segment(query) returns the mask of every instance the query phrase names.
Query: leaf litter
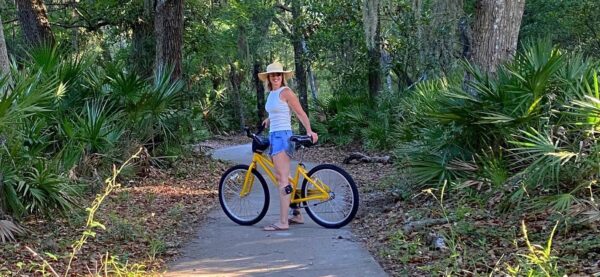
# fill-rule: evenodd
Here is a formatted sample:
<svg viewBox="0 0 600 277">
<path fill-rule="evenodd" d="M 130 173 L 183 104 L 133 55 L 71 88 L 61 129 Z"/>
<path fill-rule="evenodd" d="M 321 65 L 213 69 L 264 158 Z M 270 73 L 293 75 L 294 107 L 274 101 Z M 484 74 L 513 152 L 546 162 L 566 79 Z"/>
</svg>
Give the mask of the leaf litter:
<svg viewBox="0 0 600 277">
<path fill-rule="evenodd" d="M 515 214 L 498 212 L 498 200 L 476 204 L 463 194 L 453 191 L 444 195 L 444 207 L 448 213 L 457 218 L 454 222 L 432 226 L 405 234 L 402 227 L 409 223 L 425 219 L 442 218 L 443 213 L 439 205 L 432 197 L 412 192 L 406 186 L 410 183 L 397 165 L 373 163 L 343 164 L 344 157 L 357 149 L 351 147 L 343 148 L 330 145 L 321 145 L 304 150 L 304 161 L 337 164 L 349 172 L 356 181 L 361 197 L 360 210 L 351 226 L 363 244 L 391 276 L 426 276 L 450 273 L 461 276 L 486 275 L 503 275 L 506 263 L 513 265 L 518 254 L 524 254 L 526 249 L 519 226 L 520 220 L 525 220 L 532 240 L 544 245 L 554 221 L 548 213 Z M 131 181 L 112 195 L 103 206 L 99 221 L 105 223 L 107 230 L 98 232 L 96 238 L 88 242 L 74 264 L 73 274 L 85 275 L 96 267 L 101 256 L 107 252 L 118 256 L 122 260 L 145 265 L 147 269 L 159 273 L 165 270 L 166 263 L 177 257 L 179 248 L 193 235 L 208 213 L 217 203 L 217 184 L 220 176 L 230 165 L 213 161 L 201 155 L 179 161 L 168 171 L 152 168 L 144 178 Z M 32 217 L 26 219 L 23 224 L 34 231 L 24 238 L 20 237 L 17 243 L 0 245 L 0 275 L 26 275 L 32 272 L 37 261 L 24 248 L 28 246 L 42 253 L 51 253 L 57 256 L 59 261 L 68 255 L 71 243 L 81 234 L 83 222 L 77 222 L 82 216 L 73 216 L 48 220 Z M 553 255 L 559 257 L 557 262 L 571 276 L 587 276 L 600 272 L 600 240 L 592 227 L 560 233 L 553 239 Z M 248 143 L 248 138 L 239 136 L 222 138 L 197 145 L 200 153 L 227 146 Z M 432 248 L 431 237 L 445 239 L 444 243 L 453 251 Z M 63 264 L 45 256 L 58 272 L 64 271 Z M 207 167 L 211 170 L 198 170 Z"/>
</svg>

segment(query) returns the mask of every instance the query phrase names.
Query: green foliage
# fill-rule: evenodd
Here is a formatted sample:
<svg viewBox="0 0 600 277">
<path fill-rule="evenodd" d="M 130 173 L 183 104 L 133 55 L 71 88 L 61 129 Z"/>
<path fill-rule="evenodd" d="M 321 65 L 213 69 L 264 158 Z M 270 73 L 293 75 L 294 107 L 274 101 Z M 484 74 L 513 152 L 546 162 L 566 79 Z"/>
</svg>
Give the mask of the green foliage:
<svg viewBox="0 0 600 277">
<path fill-rule="evenodd" d="M 392 148 L 398 136 L 398 111 L 396 111 L 397 105 L 393 104 L 395 95 L 384 95 L 377 103 L 373 103 L 366 95 L 356 96 L 342 93 L 333 96 L 321 98 L 311 111 L 320 120 L 313 120 L 312 124 L 313 129 L 319 133 L 320 141 L 333 141 L 338 144 L 344 145 L 356 141 L 360 142 L 369 149 L 378 150 L 388 150 Z"/>
<path fill-rule="evenodd" d="M 551 36 L 552 40 L 562 48 L 572 50 L 578 50 L 588 55 L 598 56 L 600 36 L 593 26 L 597 26 L 600 23 L 597 15 L 600 11 L 600 5 L 597 1 L 591 0 L 570 1 L 552 0 L 532 0 L 526 2 L 524 15 L 519 37 L 526 38 L 537 38 L 542 34 Z"/>
<path fill-rule="evenodd" d="M 74 201 L 71 196 L 74 194 L 73 188 L 68 186 L 67 180 L 63 177 L 56 174 L 42 162 L 38 165 L 30 169 L 31 171 L 25 173 L 22 180 L 19 180 L 15 190 L 19 195 L 19 199 L 23 204 L 26 211 L 30 213 L 35 213 L 40 212 L 48 215 L 54 211 L 69 211 Z"/>
<path fill-rule="evenodd" d="M 161 149 L 160 145 L 185 139 L 194 140 L 203 135 L 183 137 L 184 131 L 192 129 L 191 122 L 196 121 L 203 128 L 201 117 L 191 117 L 192 112 L 183 104 L 183 82 L 172 81 L 168 70 L 158 70 L 152 78 L 145 80 L 118 63 L 104 68 L 99 64 L 91 62 L 95 59 L 95 54 L 83 55 L 70 55 L 65 49 L 56 47 L 41 47 L 31 50 L 25 67 L 19 70 L 13 67 L 11 75 L 0 80 L 0 173 L 3 177 L 3 192 L 0 196 L 6 205 L 7 212 L 17 217 L 36 213 L 51 215 L 55 211 L 67 212 L 75 202 L 76 185 L 65 176 L 70 169 L 69 176 L 92 174 L 102 167 L 105 161 L 120 160 L 124 149 L 130 149 L 140 143 L 150 145 L 152 154 L 158 154 Z M 179 120 L 184 115 L 188 121 Z"/>
<path fill-rule="evenodd" d="M 419 254 L 419 249 L 422 245 L 419 237 L 417 237 L 413 240 L 408 240 L 401 230 L 396 230 L 389 238 L 390 243 L 389 250 L 384 251 L 383 255 L 388 256 L 394 257 L 395 260 L 398 260 L 403 263 L 408 263 L 410 259 Z"/>
<path fill-rule="evenodd" d="M 561 212 L 567 210 L 578 201 L 577 197 L 592 179 L 598 178 L 597 132 L 598 128 L 598 80 L 595 73 L 596 67 L 578 55 L 567 55 L 552 47 L 548 41 L 525 44 L 513 61 L 500 68 L 496 77 L 484 75 L 471 65 L 465 63 L 465 68 L 473 78 L 463 86 L 462 79 L 436 80 L 417 85 L 413 93 L 401 100 L 401 118 L 405 121 L 398 129 L 401 142 L 396 149 L 396 153 L 408 167 L 415 184 L 419 186 L 426 184 L 440 184 L 445 180 L 470 183 L 488 184 L 497 189 L 510 190 L 507 200 L 512 206 L 526 199 L 530 207 L 541 209 L 548 207 Z"/>
</svg>

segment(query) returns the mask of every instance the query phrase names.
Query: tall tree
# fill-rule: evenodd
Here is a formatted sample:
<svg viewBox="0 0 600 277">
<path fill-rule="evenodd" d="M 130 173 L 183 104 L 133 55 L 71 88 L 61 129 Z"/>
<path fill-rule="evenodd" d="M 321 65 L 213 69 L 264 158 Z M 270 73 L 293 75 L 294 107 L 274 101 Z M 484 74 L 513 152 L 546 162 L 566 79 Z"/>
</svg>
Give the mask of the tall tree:
<svg viewBox="0 0 600 277">
<path fill-rule="evenodd" d="M 525 4 L 525 0 L 478 0 L 476 4 L 476 12 L 473 33 L 473 43 L 471 60 L 482 69 L 485 73 L 495 74 L 498 65 L 504 61 L 512 58 L 516 51 L 520 26 Z"/>
<path fill-rule="evenodd" d="M 431 56 L 439 66 L 442 71 L 447 75 L 452 69 L 452 67 L 455 63 L 456 57 L 460 57 L 461 50 L 460 43 L 460 22 L 464 15 L 463 6 L 463 0 L 437 0 L 433 5 L 432 10 L 433 16 L 432 20 L 433 32 L 432 36 L 434 41 L 431 48 Z"/>
<path fill-rule="evenodd" d="M 4 30 L 1 17 L 0 18 L 0 78 L 4 75 L 9 73 L 9 60 L 7 50 L 6 43 L 4 35 Z"/>
<path fill-rule="evenodd" d="M 378 95 L 381 89 L 381 74 L 380 61 L 381 57 L 380 24 L 380 19 L 379 12 L 380 0 L 364 0 L 363 11 L 363 22 L 366 41 L 368 52 L 368 72 L 369 94 L 371 99 L 375 99 Z"/>
<path fill-rule="evenodd" d="M 263 84 L 258 77 L 258 75 L 261 71 L 262 64 L 260 59 L 256 59 L 253 64 L 253 81 L 257 94 L 257 115 L 259 124 L 266 118 L 265 111 L 265 92 Z"/>
<path fill-rule="evenodd" d="M 180 79 L 182 74 L 182 57 L 183 35 L 183 10 L 184 0 L 155 0 L 155 18 L 154 27 L 156 39 L 156 51 L 155 68 L 173 67 L 172 79 Z"/>
<path fill-rule="evenodd" d="M 291 35 L 294 52 L 295 76 L 297 83 L 297 92 L 299 96 L 300 104 L 308 116 L 309 111 L 308 107 L 308 103 L 306 70 L 304 58 L 305 58 L 304 47 L 305 41 L 303 29 L 301 25 L 301 9 L 304 2 L 300 0 L 293 1 L 291 9 L 293 22 Z"/>
<path fill-rule="evenodd" d="M 18 11 L 18 16 L 26 41 L 32 46 L 36 46 L 42 44 L 47 44 L 54 45 L 54 36 L 51 30 L 49 21 L 48 19 L 46 7 L 43 0 L 16 0 Z"/>
<path fill-rule="evenodd" d="M 131 63 L 138 73 L 139 73 L 143 76 L 150 76 L 152 73 L 152 64 L 155 58 L 155 48 L 156 50 L 155 42 L 153 17 L 154 13 L 153 6 L 153 0 L 143 0 L 143 6 L 141 12 L 131 26 L 132 32 L 132 40 L 130 58 Z"/>
<path fill-rule="evenodd" d="M 244 73 L 239 70 L 239 66 L 235 63 L 230 63 L 229 79 L 231 85 L 232 99 L 235 109 L 235 114 L 239 121 L 240 131 L 244 128 L 246 121 L 244 110 L 241 97 L 241 91 L 240 87 L 242 82 L 243 74 Z"/>
<path fill-rule="evenodd" d="M 304 56 L 305 56 L 303 44 L 305 44 L 304 30 L 302 27 L 302 9 L 303 1 L 293 1 L 291 8 L 287 6 L 280 4 L 276 6 L 283 12 L 288 12 L 292 14 L 292 24 L 288 24 L 278 17 L 274 17 L 274 21 L 280 28 L 282 32 L 290 38 L 293 47 L 295 71 L 294 73 L 296 81 L 296 90 L 302 107 L 308 115 L 309 111 L 308 106 L 306 69 L 305 65 Z M 300 133 L 304 130 L 303 126 L 300 126 Z"/>
</svg>

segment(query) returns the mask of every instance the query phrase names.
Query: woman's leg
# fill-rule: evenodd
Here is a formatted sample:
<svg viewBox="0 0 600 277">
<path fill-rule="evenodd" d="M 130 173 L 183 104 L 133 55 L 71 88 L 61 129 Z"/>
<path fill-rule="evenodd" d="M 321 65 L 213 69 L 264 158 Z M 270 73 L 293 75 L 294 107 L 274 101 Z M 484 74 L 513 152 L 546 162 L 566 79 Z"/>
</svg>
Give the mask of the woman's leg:
<svg viewBox="0 0 600 277">
<path fill-rule="evenodd" d="M 297 224 L 303 224 L 304 222 L 303 216 L 301 213 L 300 208 L 294 207 L 292 207 L 292 217 L 288 219 L 290 220 L 287 222 Z"/>
<path fill-rule="evenodd" d="M 284 150 L 272 157 L 276 171 L 277 179 L 279 183 L 280 213 L 280 219 L 276 226 L 283 228 L 288 228 L 288 212 L 290 204 L 291 194 L 286 192 L 285 189 L 289 184 L 289 180 L 288 180 L 290 169 L 290 158 Z"/>
</svg>

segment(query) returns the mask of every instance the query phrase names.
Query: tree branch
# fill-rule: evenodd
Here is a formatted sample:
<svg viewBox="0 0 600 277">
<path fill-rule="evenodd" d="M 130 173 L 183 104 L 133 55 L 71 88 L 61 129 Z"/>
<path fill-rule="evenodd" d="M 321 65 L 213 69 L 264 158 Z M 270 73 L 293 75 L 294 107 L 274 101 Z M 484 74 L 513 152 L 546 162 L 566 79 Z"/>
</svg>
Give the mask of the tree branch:
<svg viewBox="0 0 600 277">
<path fill-rule="evenodd" d="M 291 37 L 292 35 L 292 34 L 289 27 L 282 21 L 279 17 L 275 16 L 274 19 L 275 22 L 280 28 L 284 34 Z"/>
<path fill-rule="evenodd" d="M 600 41 L 598 39 L 598 34 L 597 34 L 595 26 L 593 26 L 589 20 L 585 20 L 585 25 L 590 31 L 591 32 L 598 47 L 600 48 Z"/>
<path fill-rule="evenodd" d="M 288 7 L 280 3 L 279 3 L 275 5 L 275 7 L 280 9 L 284 11 L 290 12 L 290 13 L 292 12 L 291 8 Z"/>
<path fill-rule="evenodd" d="M 58 22 L 53 22 L 53 25 L 67 29 L 78 28 L 84 28 L 89 31 L 95 31 L 104 26 L 110 25 L 111 23 L 107 21 L 103 20 L 101 20 L 94 24 L 81 25 L 79 24 L 69 24 Z"/>
</svg>

